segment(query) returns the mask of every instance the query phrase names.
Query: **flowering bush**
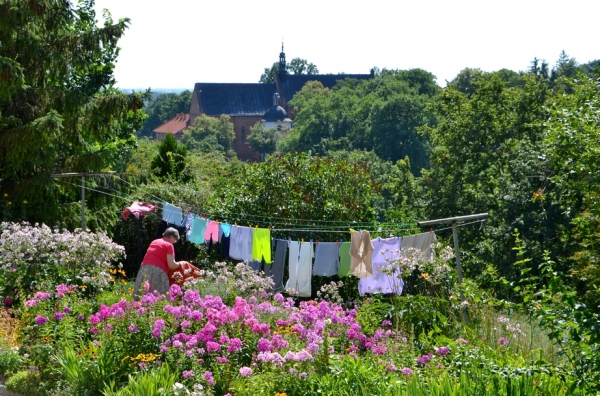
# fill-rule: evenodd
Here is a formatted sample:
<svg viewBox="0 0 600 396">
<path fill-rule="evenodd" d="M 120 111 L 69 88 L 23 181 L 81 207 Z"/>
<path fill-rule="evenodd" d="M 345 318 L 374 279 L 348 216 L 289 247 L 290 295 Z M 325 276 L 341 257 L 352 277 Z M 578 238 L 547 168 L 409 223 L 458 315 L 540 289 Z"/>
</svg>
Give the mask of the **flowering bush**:
<svg viewBox="0 0 600 396">
<path fill-rule="evenodd" d="M 124 256 L 124 248 L 116 244 L 104 233 L 95 233 L 78 230 L 74 232 L 52 229 L 45 225 L 33 226 L 26 223 L 0 223 L 0 292 L 5 297 L 13 298 L 44 287 L 53 288 L 55 284 L 66 283 L 75 284 L 83 288 L 102 289 L 109 285 L 110 275 L 107 270 Z"/>
</svg>

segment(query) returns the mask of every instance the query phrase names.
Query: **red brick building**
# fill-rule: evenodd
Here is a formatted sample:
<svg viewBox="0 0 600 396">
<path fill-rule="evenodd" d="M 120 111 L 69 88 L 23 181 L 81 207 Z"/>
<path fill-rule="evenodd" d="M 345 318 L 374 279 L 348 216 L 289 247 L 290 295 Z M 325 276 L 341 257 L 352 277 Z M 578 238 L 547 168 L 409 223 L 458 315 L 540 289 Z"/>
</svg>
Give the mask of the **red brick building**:
<svg viewBox="0 0 600 396">
<path fill-rule="evenodd" d="M 187 126 L 193 125 L 197 117 L 202 114 L 215 117 L 227 114 L 234 125 L 235 137 L 232 148 L 241 160 L 259 159 L 260 155 L 252 150 L 249 145 L 247 139 L 250 133 L 250 127 L 261 121 L 264 117 L 271 118 L 277 118 L 287 116 L 293 121 L 294 116 L 290 112 L 287 104 L 300 89 L 309 81 L 319 81 L 327 88 L 333 88 L 339 80 L 349 78 L 361 80 L 371 78 L 374 74 L 360 74 L 294 75 L 287 72 L 285 56 L 282 45 L 282 50 L 280 54 L 279 67 L 275 77 L 275 82 L 271 84 L 257 83 L 196 83 L 194 87 Z M 278 122 L 283 122 L 284 120 L 267 119 L 267 123 Z M 274 97 L 276 93 L 280 96 L 274 101 Z"/>
<path fill-rule="evenodd" d="M 187 128 L 190 116 L 189 114 L 179 113 L 173 118 L 153 130 L 154 134 L 154 140 L 161 140 L 165 138 L 167 134 L 173 134 L 177 140 L 180 140 L 183 134 L 183 131 Z"/>
</svg>

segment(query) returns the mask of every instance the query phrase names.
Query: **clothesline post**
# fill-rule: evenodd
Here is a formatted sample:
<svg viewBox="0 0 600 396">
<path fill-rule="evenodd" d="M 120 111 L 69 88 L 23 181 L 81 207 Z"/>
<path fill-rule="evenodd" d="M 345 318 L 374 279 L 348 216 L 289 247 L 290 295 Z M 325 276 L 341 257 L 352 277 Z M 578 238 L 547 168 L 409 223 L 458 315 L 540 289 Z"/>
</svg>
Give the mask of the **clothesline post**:
<svg viewBox="0 0 600 396">
<path fill-rule="evenodd" d="M 469 323 L 468 312 L 466 306 L 466 301 L 462 287 L 463 279 L 463 273 L 461 263 L 459 244 L 457 226 L 457 221 L 482 220 L 486 219 L 489 217 L 488 213 L 481 213 L 483 214 L 478 214 L 448 218 L 417 222 L 417 226 L 427 226 L 444 223 L 451 223 L 452 227 L 455 254 L 456 266 L 459 290 L 461 302 L 461 310 L 464 323 L 468 325 Z"/>
<path fill-rule="evenodd" d="M 82 231 L 85 231 L 85 180 L 86 176 L 109 175 L 115 174 L 115 171 L 110 171 L 106 172 L 89 172 L 69 173 L 53 174 L 49 174 L 52 179 L 59 178 L 80 177 L 82 178 L 81 191 L 81 227 Z"/>
</svg>

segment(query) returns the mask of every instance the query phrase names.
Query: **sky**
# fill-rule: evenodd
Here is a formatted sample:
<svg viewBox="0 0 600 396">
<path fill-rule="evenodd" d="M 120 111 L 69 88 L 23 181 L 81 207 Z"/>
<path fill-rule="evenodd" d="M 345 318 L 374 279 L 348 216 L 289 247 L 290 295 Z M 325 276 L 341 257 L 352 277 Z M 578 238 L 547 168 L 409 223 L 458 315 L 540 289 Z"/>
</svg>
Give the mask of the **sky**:
<svg viewBox="0 0 600 396">
<path fill-rule="evenodd" d="M 545 59 L 552 67 L 563 50 L 581 64 L 600 58 L 599 34 L 597 29 L 600 12 L 600 0 L 411 0 L 370 0 L 366 1 L 308 0 L 96 0 L 97 17 L 102 20 L 102 9 L 108 9 L 114 19 L 130 18 L 130 26 L 119 42 L 121 49 L 115 69 L 117 84 L 119 88 L 192 89 L 196 82 L 224 82 L 257 83 L 265 68 L 277 61 L 283 41 L 287 61 L 299 57 L 317 65 L 320 73 L 367 73 L 374 67 L 403 70 L 419 67 L 434 74 L 439 85 L 444 86 L 466 67 L 490 71 L 506 68 L 516 71 L 527 69 L 533 58 Z"/>
</svg>

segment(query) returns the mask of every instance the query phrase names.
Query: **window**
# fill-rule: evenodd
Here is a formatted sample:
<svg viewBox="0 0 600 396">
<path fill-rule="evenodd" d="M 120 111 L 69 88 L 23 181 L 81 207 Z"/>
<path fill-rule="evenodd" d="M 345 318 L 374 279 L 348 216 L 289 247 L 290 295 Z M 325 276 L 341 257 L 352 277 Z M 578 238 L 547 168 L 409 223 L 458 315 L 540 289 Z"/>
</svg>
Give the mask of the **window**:
<svg viewBox="0 0 600 396">
<path fill-rule="evenodd" d="M 245 126 L 242 126 L 241 137 L 242 142 L 246 142 L 246 139 Z"/>
</svg>

